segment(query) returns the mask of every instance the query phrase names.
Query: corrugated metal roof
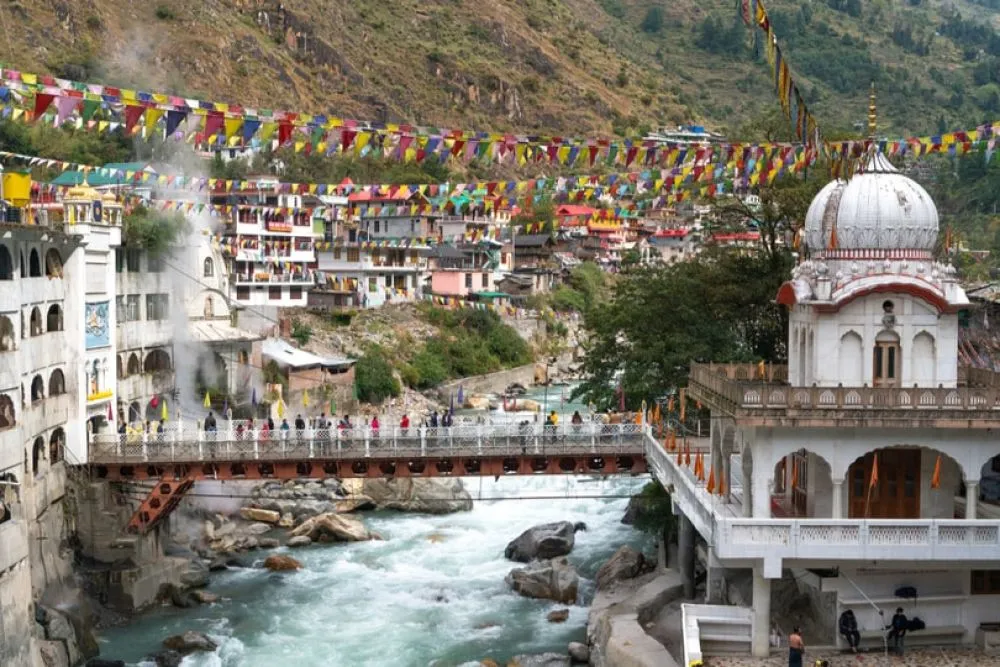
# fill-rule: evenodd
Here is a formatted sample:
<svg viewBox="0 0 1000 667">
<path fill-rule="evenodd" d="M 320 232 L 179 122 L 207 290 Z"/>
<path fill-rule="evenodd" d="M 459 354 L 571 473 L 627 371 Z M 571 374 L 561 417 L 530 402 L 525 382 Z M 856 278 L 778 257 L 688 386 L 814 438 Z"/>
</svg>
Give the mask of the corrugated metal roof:
<svg viewBox="0 0 1000 667">
<path fill-rule="evenodd" d="M 297 369 L 303 369 L 319 367 L 332 368 L 340 368 L 351 365 L 356 361 L 345 357 L 322 357 L 307 351 L 295 347 L 287 341 L 277 338 L 267 338 L 262 345 L 262 356 L 273 360 L 282 366 L 286 366 Z"/>
</svg>

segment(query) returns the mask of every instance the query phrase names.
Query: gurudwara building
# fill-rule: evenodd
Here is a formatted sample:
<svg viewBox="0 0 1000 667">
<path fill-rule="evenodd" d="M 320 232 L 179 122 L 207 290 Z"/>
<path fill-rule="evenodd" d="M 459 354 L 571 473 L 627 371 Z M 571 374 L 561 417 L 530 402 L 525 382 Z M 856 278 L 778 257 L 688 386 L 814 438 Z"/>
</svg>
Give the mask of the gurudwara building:
<svg viewBox="0 0 1000 667">
<path fill-rule="evenodd" d="M 831 181 L 813 200 L 804 223 L 804 241 L 809 247 L 776 297 L 789 310 L 788 366 L 693 364 L 687 394 L 711 411 L 712 433 L 705 466 L 727 481 L 710 489 L 666 451 L 649 462 L 670 491 L 679 517 L 681 573 L 691 579 L 697 532 L 705 540 L 708 602 L 724 601 L 727 572 L 752 570 L 751 648 L 754 655 L 768 655 L 771 628 L 771 589 L 773 580 L 793 577 L 825 629 L 820 644 L 838 643 L 836 618 L 846 609 L 853 609 L 864 641 L 882 646 L 884 625 L 898 606 L 926 622 L 926 630 L 911 633 L 906 642 L 970 643 L 983 640 L 981 625 L 1000 620 L 1000 522 L 994 506 L 983 504 L 980 481 L 996 480 L 1000 459 L 1000 374 L 958 365 L 959 316 L 969 303 L 952 267 L 934 260 L 939 214 L 924 188 L 897 171 L 882 154 L 873 154 L 852 179 Z"/>
</svg>

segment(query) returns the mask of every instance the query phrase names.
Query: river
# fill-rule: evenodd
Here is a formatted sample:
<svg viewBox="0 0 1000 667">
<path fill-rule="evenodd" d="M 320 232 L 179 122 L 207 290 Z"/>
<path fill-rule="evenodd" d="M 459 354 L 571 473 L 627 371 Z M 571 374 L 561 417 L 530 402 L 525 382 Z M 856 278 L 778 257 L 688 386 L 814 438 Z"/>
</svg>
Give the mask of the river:
<svg viewBox="0 0 1000 667">
<path fill-rule="evenodd" d="M 508 589 L 503 578 L 515 565 L 502 557 L 506 543 L 534 524 L 562 520 L 586 522 L 588 530 L 576 534 L 576 545 L 569 558 L 581 573 L 581 599 L 587 604 L 594 593 L 592 580 L 598 568 L 622 543 L 653 550 L 646 537 L 620 523 L 629 495 L 639 492 L 646 480 L 641 478 L 556 477 L 467 478 L 466 487 L 476 500 L 472 511 L 443 516 L 365 513 L 367 526 L 385 536 L 385 541 L 307 547 L 292 552 L 305 568 L 295 573 L 272 573 L 255 567 L 214 574 L 208 590 L 221 596 L 220 603 L 189 610 L 160 608 L 141 615 L 127 626 L 105 631 L 101 638 L 102 656 L 144 666 L 143 657 L 158 649 L 164 637 L 191 629 L 205 631 L 220 643 L 217 652 L 186 657 L 183 667 L 357 667 L 374 666 L 453 667 L 490 657 L 502 664 L 514 655 L 550 651 L 564 653 L 568 642 L 584 640 L 588 609 L 583 605 L 571 606 L 569 619 L 560 625 L 547 622 L 546 613 L 566 605 L 523 598 Z M 264 556 L 258 552 L 245 558 L 260 561 Z"/>
</svg>

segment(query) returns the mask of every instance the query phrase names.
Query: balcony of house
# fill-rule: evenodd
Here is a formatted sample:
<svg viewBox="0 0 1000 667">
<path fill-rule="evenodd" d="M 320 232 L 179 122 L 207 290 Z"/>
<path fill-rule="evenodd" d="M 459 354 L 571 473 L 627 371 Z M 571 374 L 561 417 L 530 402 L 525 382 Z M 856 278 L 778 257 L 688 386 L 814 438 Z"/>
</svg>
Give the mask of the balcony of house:
<svg viewBox="0 0 1000 667">
<path fill-rule="evenodd" d="M 903 418 L 926 426 L 942 427 L 1000 428 L 1000 375 L 991 371 L 960 367 L 957 387 L 844 387 L 794 386 L 788 383 L 788 369 L 785 365 L 691 363 L 688 395 L 722 413 L 741 418 L 755 426 L 770 426 L 794 424 L 798 426 L 870 426 L 893 425 Z"/>
<path fill-rule="evenodd" d="M 40 324 L 37 329 L 30 328 L 34 325 L 28 322 L 29 332 L 39 332 L 19 341 L 18 342 L 17 353 L 22 373 L 27 373 L 60 365 L 66 361 L 66 333 L 60 330 L 52 331 L 45 331 Z"/>
<path fill-rule="evenodd" d="M 303 286 L 315 284 L 315 274 L 311 271 L 307 270 L 277 273 L 269 271 L 257 270 L 251 273 L 233 273 L 231 277 L 232 283 L 238 286 L 242 285 Z"/>
<path fill-rule="evenodd" d="M 120 402 L 128 404 L 133 401 L 144 399 L 167 392 L 173 388 L 175 380 L 173 371 L 169 370 L 159 371 L 135 374 L 118 380 L 117 389 L 117 396 Z"/>
<path fill-rule="evenodd" d="M 41 434 L 50 429 L 65 425 L 69 420 L 76 402 L 75 396 L 65 393 L 55 395 L 41 394 L 37 399 L 29 397 L 29 401 L 24 408 L 18 421 L 24 438 Z M 35 389 L 35 396 L 39 396 Z"/>
</svg>

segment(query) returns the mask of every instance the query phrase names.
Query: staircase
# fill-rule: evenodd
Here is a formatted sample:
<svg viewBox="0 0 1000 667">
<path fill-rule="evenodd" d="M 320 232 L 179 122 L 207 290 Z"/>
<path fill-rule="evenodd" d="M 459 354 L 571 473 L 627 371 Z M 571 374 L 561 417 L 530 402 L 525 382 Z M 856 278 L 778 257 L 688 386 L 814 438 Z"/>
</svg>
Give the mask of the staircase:
<svg viewBox="0 0 1000 667">
<path fill-rule="evenodd" d="M 149 492 L 128 522 L 126 532 L 132 534 L 144 535 L 170 515 L 180 502 L 185 494 L 194 484 L 194 479 L 189 477 L 178 479 L 167 473 L 160 480 Z"/>
</svg>

